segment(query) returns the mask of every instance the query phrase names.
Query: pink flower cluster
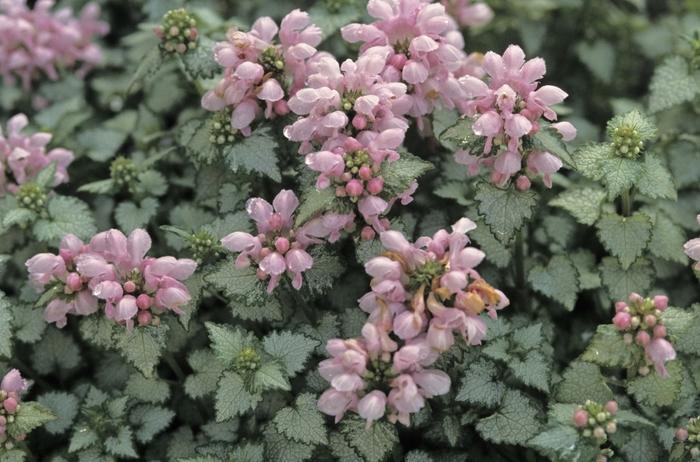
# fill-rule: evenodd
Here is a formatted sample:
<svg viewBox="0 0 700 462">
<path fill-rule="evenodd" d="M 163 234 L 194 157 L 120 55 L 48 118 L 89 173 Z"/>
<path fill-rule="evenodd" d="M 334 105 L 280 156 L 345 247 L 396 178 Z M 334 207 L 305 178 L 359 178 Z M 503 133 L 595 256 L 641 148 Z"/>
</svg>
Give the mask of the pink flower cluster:
<svg viewBox="0 0 700 462">
<path fill-rule="evenodd" d="M 684 244 L 683 249 L 686 255 L 692 259 L 696 261 L 694 268 L 696 271 L 700 271 L 700 238 L 695 238 L 690 240 Z M 700 214 L 696 217 L 698 222 L 700 225 Z"/>
<path fill-rule="evenodd" d="M 258 234 L 254 236 L 245 232 L 236 231 L 221 239 L 222 245 L 229 250 L 239 254 L 235 261 L 235 267 L 244 268 L 254 264 L 257 268 L 257 273 L 260 280 L 269 280 L 267 290 L 270 294 L 278 285 L 283 275 L 288 274 L 295 289 L 300 289 L 303 282 L 303 273 L 313 266 L 313 258 L 306 250 L 310 245 L 321 243 L 324 239 L 334 243 L 339 237 L 342 230 L 353 226 L 354 214 L 340 214 L 330 213 L 311 220 L 300 227 L 295 227 L 293 214 L 299 205 L 298 199 L 292 191 L 281 190 L 271 204 L 262 198 L 250 198 L 246 205 L 246 211 L 256 225 Z"/>
<path fill-rule="evenodd" d="M 650 372 L 647 364 L 653 364 L 658 374 L 663 377 L 667 377 L 668 373 L 665 367 L 665 362 L 676 359 L 676 353 L 671 343 L 666 339 L 667 331 L 660 316 L 668 308 L 668 297 L 659 294 L 652 299 L 642 297 L 638 294 L 631 293 L 627 302 L 619 301 L 615 304 L 616 313 L 613 319 L 613 324 L 619 331 L 624 333 L 624 340 L 627 345 L 636 344 L 644 349 L 644 358 L 639 369 L 640 375 L 646 375 Z"/>
<path fill-rule="evenodd" d="M 9 119 L 5 133 L 0 129 L 0 197 L 7 191 L 13 194 L 17 193 L 19 185 L 32 181 L 38 173 L 52 163 L 56 163 L 56 170 L 52 187 L 68 181 L 67 167 L 74 160 L 73 152 L 60 148 L 54 148 L 46 153 L 46 147 L 53 135 L 47 133 L 36 133 L 29 135 L 23 134 L 22 130 L 28 125 L 28 118 L 23 114 L 18 114 Z"/>
<path fill-rule="evenodd" d="M 0 407 L 0 442 L 6 437 L 6 432 L 7 424 L 11 422 L 11 417 L 19 410 L 21 399 L 21 393 L 27 389 L 28 385 L 26 381 L 21 376 L 20 372 L 16 369 L 12 369 L 5 375 L 0 383 L 0 402 L 2 402 L 2 407 Z M 24 440 L 23 436 L 15 439 Z"/>
<path fill-rule="evenodd" d="M 471 0 L 442 0 L 442 4 L 446 7 L 448 13 L 457 20 L 460 26 L 467 27 L 473 27 L 482 26 L 488 23 L 493 19 L 494 13 L 492 9 L 485 3 L 476 3 Z"/>
<path fill-rule="evenodd" d="M 156 258 L 145 256 L 151 246 L 151 238 L 145 230 L 137 229 L 131 232 L 128 238 L 119 230 L 112 229 L 95 235 L 87 245 L 71 233 L 63 238 L 58 255 L 47 253 L 37 254 L 26 262 L 31 282 L 50 299 L 44 313 L 45 320 L 60 327 L 66 326 L 68 314 L 85 316 L 96 312 L 100 301 L 104 302 L 104 310 L 106 317 L 132 330 L 135 317 L 141 326 L 160 323 L 158 316 L 168 310 L 182 315 L 182 307 L 191 300 L 188 289 L 182 282 L 192 275 L 196 268 L 196 262 L 188 259 L 177 259 L 170 256 Z"/>
<path fill-rule="evenodd" d="M 70 9 L 63 9 L 53 12 L 51 10 L 55 2 L 51 0 L 38 0 L 32 9 L 28 7 L 26 0 L 0 0 L 0 74 L 4 77 L 6 84 L 13 84 L 16 78 L 20 79 L 25 89 L 29 88 L 33 79 L 41 72 L 53 80 L 58 79 L 58 67 L 73 67 L 81 61 L 83 66 L 78 70 L 78 75 L 83 75 L 92 67 L 101 61 L 102 55 L 100 48 L 93 42 L 97 37 L 104 36 L 109 29 L 107 24 L 99 20 L 100 9 L 96 3 L 88 3 L 81 12 L 79 17 L 74 17 Z"/>
<path fill-rule="evenodd" d="M 228 31 L 226 41 L 218 43 L 215 48 L 215 59 L 224 69 L 224 75 L 214 88 L 202 97 L 202 106 L 209 111 L 220 111 L 226 108 L 232 109 L 231 127 L 247 137 L 251 132 L 250 124 L 264 112 L 264 117 L 268 119 L 289 113 L 288 98 L 304 86 L 307 75 L 307 60 L 316 54 L 316 48 L 321 40 L 321 30 L 310 22 L 308 14 L 297 9 L 284 17 L 279 28 L 270 17 L 259 18 L 254 24 L 250 32 L 242 32 L 234 28 Z M 280 44 L 276 44 L 274 39 L 278 36 Z"/>
<path fill-rule="evenodd" d="M 530 148 L 529 137 L 541 130 L 541 118 L 554 122 L 558 118 L 551 106 L 562 102 L 568 95 L 558 87 L 547 85 L 538 88 L 538 82 L 546 72 L 545 61 L 538 57 L 526 62 L 524 52 L 519 46 L 510 45 L 502 56 L 489 51 L 484 57 L 482 65 L 488 76 L 488 84 L 478 78 L 468 75 L 460 78 L 460 82 L 469 99 L 460 104 L 460 110 L 473 120 L 472 132 L 484 143 L 457 152 L 454 159 L 468 167 L 469 174 L 476 175 L 482 165 L 491 170 L 491 180 L 496 184 L 503 186 L 514 176 L 523 171 L 523 160 L 529 173 L 543 176 L 545 185 L 551 187 L 551 177 L 562 165 L 561 159 L 549 152 Z M 552 124 L 566 142 L 576 137 L 576 128 L 566 121 Z M 524 175 L 517 179 L 517 187 L 522 190 L 529 189 L 530 180 Z"/>
<path fill-rule="evenodd" d="M 412 244 L 398 231 L 385 231 L 379 236 L 387 252 L 366 262 L 365 270 L 371 277 L 371 291 L 359 299 L 359 307 L 370 314 L 362 332 L 362 338 L 349 340 L 332 339 L 328 342 L 327 349 L 332 358 L 322 362 L 319 368 L 321 375 L 330 382 L 331 388 L 324 392 L 319 401 L 319 410 L 340 420 L 348 410 L 356 412 L 370 423 L 387 414 L 390 421 L 410 425 L 410 414 L 417 412 L 424 406 L 426 398 L 447 393 L 450 387 L 450 377 L 442 371 L 427 368 L 437 360 L 439 353 L 446 351 L 455 343 L 455 331 L 470 345 L 479 345 L 486 334 L 486 325 L 479 315 L 486 310 L 491 317 L 510 303 L 505 295 L 488 284 L 475 269 L 485 256 L 483 252 L 470 246 L 466 233 L 476 227 L 474 223 L 464 217 L 453 225 L 451 232 L 440 230 L 432 237 L 422 237 Z"/>
<path fill-rule="evenodd" d="M 368 14 L 376 20 L 370 24 L 351 24 L 341 28 L 342 38 L 351 43 L 362 43 L 361 53 L 373 53 L 376 47 L 389 47 L 381 77 L 388 82 L 404 82 L 408 87 L 407 103 L 409 107 L 407 113 L 413 117 L 419 118 L 432 112 L 436 107 L 453 108 L 458 106 L 458 102 L 466 96 L 458 79 L 472 70 L 473 63 L 463 50 L 464 42 L 455 20 L 446 13 L 444 5 L 424 0 L 369 0 L 367 7 Z"/>
</svg>

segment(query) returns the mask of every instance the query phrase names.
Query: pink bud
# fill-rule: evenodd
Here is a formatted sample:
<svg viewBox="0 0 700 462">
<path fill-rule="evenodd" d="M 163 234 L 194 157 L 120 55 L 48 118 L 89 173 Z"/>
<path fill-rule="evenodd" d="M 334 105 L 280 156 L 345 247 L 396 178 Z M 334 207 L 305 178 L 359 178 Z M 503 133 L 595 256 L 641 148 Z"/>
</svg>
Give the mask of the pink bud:
<svg viewBox="0 0 700 462">
<path fill-rule="evenodd" d="M 586 426 L 588 422 L 588 418 L 589 418 L 588 414 L 585 410 L 581 409 L 577 409 L 579 410 L 576 410 L 573 416 L 573 421 L 575 426 L 580 428 Z"/>
<path fill-rule="evenodd" d="M 618 403 L 613 400 L 609 400 L 605 405 L 605 409 L 612 414 L 616 414 L 618 410 Z"/>
<path fill-rule="evenodd" d="M 153 31 L 154 33 L 157 37 L 162 39 L 164 35 L 164 31 L 161 25 L 154 27 Z"/>
<path fill-rule="evenodd" d="M 128 293 L 132 293 L 136 290 L 136 286 L 134 282 L 132 281 L 128 281 L 124 283 L 123 287 L 125 292 Z"/>
<path fill-rule="evenodd" d="M 347 194 L 344 187 L 340 186 L 339 186 L 337 187 L 336 188 L 335 195 L 338 197 L 346 197 L 347 195 Z"/>
<path fill-rule="evenodd" d="M 275 102 L 273 106 L 275 113 L 281 116 L 283 116 L 289 113 L 289 108 L 286 101 L 283 99 Z"/>
<path fill-rule="evenodd" d="M 365 116 L 360 114 L 358 114 L 353 117 L 352 124 L 355 129 L 360 130 L 364 130 L 367 126 L 368 125 L 367 120 Z"/>
<path fill-rule="evenodd" d="M 353 179 L 346 184 L 345 189 L 348 195 L 352 197 L 358 197 L 363 193 L 364 189 L 362 184 L 359 180 Z"/>
<path fill-rule="evenodd" d="M 391 225 L 391 224 L 389 220 L 390 219 L 384 218 L 380 220 L 380 224 L 383 229 L 385 230 L 389 230 Z"/>
<path fill-rule="evenodd" d="M 169 29 L 169 33 L 171 36 L 175 36 L 179 34 L 179 28 L 175 26 L 173 26 Z"/>
<path fill-rule="evenodd" d="M 654 327 L 653 334 L 654 338 L 662 338 L 666 337 L 667 333 L 666 327 L 663 325 L 657 325 Z"/>
<path fill-rule="evenodd" d="M 257 276 L 259 280 L 263 280 L 267 279 L 268 276 L 266 272 L 260 269 L 259 268 L 256 272 L 256 276 Z"/>
<path fill-rule="evenodd" d="M 343 147 L 345 151 L 351 153 L 362 149 L 363 145 L 358 141 L 354 138 L 346 138 L 343 143 Z"/>
<path fill-rule="evenodd" d="M 181 54 L 184 54 L 187 50 L 187 45 L 184 44 L 184 43 L 180 43 L 176 45 L 176 51 Z"/>
<path fill-rule="evenodd" d="M 655 308 L 661 311 L 665 311 L 667 309 L 669 300 L 667 296 L 663 295 L 656 295 L 653 300 Z"/>
<path fill-rule="evenodd" d="M 341 176 L 341 180 L 347 182 L 353 179 L 352 173 L 350 172 L 344 172 Z"/>
<path fill-rule="evenodd" d="M 372 172 L 371 168 L 365 165 L 364 164 L 361 168 L 360 166 L 359 172 L 358 172 L 361 179 L 366 181 L 371 179 L 372 177 Z"/>
<path fill-rule="evenodd" d="M 636 338 L 636 343 L 641 346 L 645 346 L 649 344 L 650 340 L 651 340 L 649 334 L 645 331 L 641 331 L 637 333 Z"/>
<path fill-rule="evenodd" d="M 263 247 L 260 252 L 260 256 L 261 258 L 265 258 L 266 257 L 272 253 L 272 251 L 270 248 L 266 247 Z"/>
<path fill-rule="evenodd" d="M 628 329 L 631 325 L 631 318 L 630 314 L 623 311 L 619 311 L 613 318 L 613 323 L 617 329 L 623 331 Z"/>
<path fill-rule="evenodd" d="M 10 397 L 6 399 L 5 399 L 3 403 L 3 406 L 6 411 L 10 414 L 12 414 L 16 411 L 18 404 L 15 398 Z"/>
<path fill-rule="evenodd" d="M 629 301 L 635 304 L 641 303 L 643 301 L 643 297 L 637 293 L 634 293 L 634 292 L 629 295 Z"/>
<path fill-rule="evenodd" d="M 137 319 L 140 326 L 146 326 L 150 324 L 152 319 L 152 316 L 150 312 L 146 311 L 140 311 L 137 316 Z"/>
<path fill-rule="evenodd" d="M 522 192 L 529 190 L 531 186 L 531 182 L 529 178 L 524 175 L 522 175 L 517 178 L 516 183 L 516 188 L 520 191 L 524 191 Z"/>
<path fill-rule="evenodd" d="M 279 213 L 274 213 L 269 219 L 268 223 L 270 227 L 274 230 L 276 230 L 280 229 L 283 223 L 283 219 Z"/>
<path fill-rule="evenodd" d="M 289 249 L 290 247 L 290 243 L 288 239 L 284 237 L 278 237 L 275 242 L 275 247 L 277 251 L 281 254 L 285 254 Z"/>
<path fill-rule="evenodd" d="M 69 249 L 60 249 L 59 252 L 59 256 L 63 259 L 65 263 L 69 263 L 72 261 L 71 252 Z"/>
<path fill-rule="evenodd" d="M 678 441 L 683 442 L 685 442 L 688 438 L 688 433 L 687 429 L 683 428 L 678 428 L 676 432 L 675 433 L 675 437 Z"/>
<path fill-rule="evenodd" d="M 648 327 L 652 327 L 656 325 L 657 321 L 657 317 L 651 314 L 649 314 L 644 317 L 644 321 L 645 323 Z"/>
<path fill-rule="evenodd" d="M 136 303 L 139 309 L 142 310 L 147 310 L 152 304 L 152 299 L 149 295 L 145 294 L 141 294 L 136 298 Z"/>
<path fill-rule="evenodd" d="M 615 308 L 616 312 L 619 312 L 624 311 L 627 306 L 626 302 L 622 301 L 619 301 L 615 303 Z"/>
<path fill-rule="evenodd" d="M 189 37 L 191 40 L 195 40 L 197 38 L 198 34 L 198 30 L 196 28 L 192 28 L 190 29 L 189 30 Z"/>
<path fill-rule="evenodd" d="M 373 228 L 369 226 L 365 226 L 361 231 L 361 238 L 368 241 L 374 239 L 374 238 L 376 234 Z"/>
<path fill-rule="evenodd" d="M 390 59 L 390 64 L 394 67 L 399 70 L 402 70 L 407 60 L 407 57 L 403 54 L 394 54 Z"/>
<path fill-rule="evenodd" d="M 370 194 L 375 195 L 380 193 L 383 189 L 384 181 L 382 177 L 375 177 L 370 180 L 367 184 L 367 189 Z"/>
<path fill-rule="evenodd" d="M 69 289 L 74 292 L 79 290 L 81 288 L 82 284 L 80 276 L 76 273 L 72 272 L 68 274 L 66 282 Z"/>
</svg>

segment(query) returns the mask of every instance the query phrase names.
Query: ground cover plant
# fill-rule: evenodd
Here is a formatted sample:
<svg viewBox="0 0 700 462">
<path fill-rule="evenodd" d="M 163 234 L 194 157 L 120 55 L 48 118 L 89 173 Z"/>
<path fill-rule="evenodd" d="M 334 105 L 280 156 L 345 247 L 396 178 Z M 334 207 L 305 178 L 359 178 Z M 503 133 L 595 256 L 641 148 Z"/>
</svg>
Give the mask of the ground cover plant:
<svg viewBox="0 0 700 462">
<path fill-rule="evenodd" d="M 700 5 L 695 0 L 509 0 L 322 0 L 315 2 L 112 0 L 0 0 L 0 461 L 97 461 L 136 460 L 192 462 L 333 461 L 436 461 L 672 462 L 700 460 Z"/>
</svg>

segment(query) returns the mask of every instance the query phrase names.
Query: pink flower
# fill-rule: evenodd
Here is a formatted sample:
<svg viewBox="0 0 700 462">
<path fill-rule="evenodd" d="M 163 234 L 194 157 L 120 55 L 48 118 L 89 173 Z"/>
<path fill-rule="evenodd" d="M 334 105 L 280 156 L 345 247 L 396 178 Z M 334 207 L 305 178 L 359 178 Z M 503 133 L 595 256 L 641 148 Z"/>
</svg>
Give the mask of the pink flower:
<svg viewBox="0 0 700 462">
<path fill-rule="evenodd" d="M 359 401 L 357 405 L 358 410 L 358 414 L 368 422 L 368 426 L 374 421 L 378 420 L 383 417 L 385 412 L 387 399 L 386 395 L 382 391 L 374 390 L 366 395 L 361 399 Z"/>
<path fill-rule="evenodd" d="M 17 114 L 8 120 L 6 134 L 0 126 L 0 197 L 7 192 L 16 193 L 20 185 L 34 181 L 39 173 L 53 163 L 56 167 L 53 181 L 47 187 L 54 187 L 67 182 L 68 178 L 67 168 L 74 159 L 73 152 L 60 148 L 55 148 L 47 152 L 46 147 L 52 138 L 51 134 L 45 133 L 23 134 L 22 130 L 30 123 L 24 114 Z M 3 19 L 0 14 L 0 24 Z M 2 55 L 0 50 L 0 63 Z"/>
<path fill-rule="evenodd" d="M 4 391 L 7 393 L 16 393 L 18 394 L 26 390 L 28 387 L 27 381 L 23 379 L 20 373 L 17 369 L 12 369 L 5 375 L 0 383 L 0 390 Z"/>
<path fill-rule="evenodd" d="M 694 266 L 694 269 L 700 271 L 700 238 L 696 238 L 690 240 L 684 244 L 683 249 L 686 255 L 697 262 Z M 697 218 L 698 223 L 700 223 L 700 215 L 698 215 Z"/>
<path fill-rule="evenodd" d="M 486 3 L 475 3 L 470 0 L 442 0 L 442 4 L 446 7 L 447 11 L 457 20 L 461 27 L 475 27 L 482 26 L 490 22 L 493 18 L 494 14 L 492 9 Z"/>
<path fill-rule="evenodd" d="M 668 373 L 665 367 L 666 362 L 676 359 L 676 353 L 671 343 L 662 338 L 654 338 L 645 348 L 645 353 L 648 359 L 653 363 L 658 374 L 663 377 L 668 377 Z"/>
</svg>

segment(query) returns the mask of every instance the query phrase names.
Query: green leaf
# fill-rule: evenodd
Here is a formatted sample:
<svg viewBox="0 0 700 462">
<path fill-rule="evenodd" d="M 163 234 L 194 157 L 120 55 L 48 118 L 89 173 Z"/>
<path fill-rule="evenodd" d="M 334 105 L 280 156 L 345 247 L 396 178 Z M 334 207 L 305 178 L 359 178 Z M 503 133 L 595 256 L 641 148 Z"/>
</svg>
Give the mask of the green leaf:
<svg viewBox="0 0 700 462">
<path fill-rule="evenodd" d="M 277 162 L 277 156 L 276 151 L 278 147 L 276 139 L 271 133 L 269 128 L 263 128 L 255 131 L 251 135 L 224 147 L 224 157 L 229 167 L 235 172 L 242 168 L 249 172 L 253 172 L 262 174 L 277 182 L 282 182 L 281 174 Z"/>
<path fill-rule="evenodd" d="M 610 144 L 604 143 L 592 143 L 580 147 L 575 153 L 577 171 L 586 177 L 596 181 L 602 181 L 604 176 L 603 162 L 613 157 L 613 153 Z"/>
<path fill-rule="evenodd" d="M 671 221 L 671 219 L 662 213 L 657 213 L 652 231 L 652 236 L 648 246 L 651 254 L 663 259 L 683 264 L 687 263 L 687 258 L 683 252 L 683 245 L 686 240 L 686 235 L 682 228 Z"/>
<path fill-rule="evenodd" d="M 210 79 L 214 77 L 216 73 L 220 71 L 222 67 L 214 60 L 214 47 L 215 43 L 209 38 L 204 36 L 200 36 L 195 48 L 183 54 L 176 55 L 181 62 L 185 71 L 188 75 L 190 79 Z"/>
<path fill-rule="evenodd" d="M 9 450 L 3 449 L 2 455 L 3 457 L 3 462 L 25 462 L 27 457 L 27 453 L 20 449 L 13 449 Z M 54 462 L 56 462 L 56 459 L 53 459 Z M 58 462 L 62 462 L 60 459 Z"/>
<path fill-rule="evenodd" d="M 363 457 L 366 462 L 381 462 L 385 460 L 394 447 L 399 441 L 395 426 L 382 421 L 374 422 L 372 426 L 367 428 L 365 420 L 345 418 L 341 425 L 341 432 L 344 436 L 349 446 L 354 449 Z"/>
<path fill-rule="evenodd" d="M 601 166 L 603 174 L 603 181 L 606 185 L 608 193 L 608 198 L 612 200 L 635 185 L 644 171 L 644 166 L 638 159 L 631 159 L 613 156 L 602 161 Z"/>
<path fill-rule="evenodd" d="M 141 405 L 132 410 L 129 417 L 129 421 L 134 427 L 136 431 L 136 437 L 137 441 L 143 444 L 150 442 L 156 434 L 167 428 L 172 420 L 176 416 L 172 410 L 157 406 L 149 405 Z"/>
<path fill-rule="evenodd" d="M 649 262 L 645 259 L 641 258 L 636 261 L 626 270 L 622 268 L 617 258 L 613 257 L 606 257 L 602 259 L 601 270 L 601 276 L 604 284 L 608 289 L 611 298 L 615 300 L 624 300 L 631 292 L 644 293 L 651 287 L 653 271 Z"/>
<path fill-rule="evenodd" d="M 85 449 L 92 446 L 97 442 L 99 438 L 97 434 L 89 428 L 80 426 L 74 429 L 70 442 L 68 450 L 71 453 Z"/>
<path fill-rule="evenodd" d="M 587 188 L 573 188 L 561 193 L 554 199 L 549 202 L 550 206 L 558 207 L 567 211 L 580 223 L 586 225 L 593 225 L 600 217 L 602 205 L 606 197 L 605 191 L 595 188 Z"/>
<path fill-rule="evenodd" d="M 268 425 L 264 431 L 265 451 L 266 457 L 272 462 L 283 462 L 290 461 L 299 462 L 309 460 L 313 455 L 315 446 L 310 444 L 301 443 L 290 439 L 276 430 L 274 425 Z"/>
<path fill-rule="evenodd" d="M 80 192 L 85 192 L 95 194 L 106 194 L 110 192 L 114 187 L 114 183 L 112 179 L 99 180 L 92 182 L 87 183 L 80 186 L 77 191 Z"/>
<path fill-rule="evenodd" d="M 536 203 L 536 193 L 532 191 L 520 192 L 512 188 L 502 189 L 489 183 L 480 183 L 475 199 L 478 203 L 478 210 L 498 240 L 505 243 L 509 242 L 514 235 L 522 226 L 525 220 L 531 218 L 532 210 Z"/>
<path fill-rule="evenodd" d="M 302 334 L 297 334 L 289 332 L 273 332 L 263 339 L 263 346 L 266 352 L 280 361 L 285 367 L 286 371 L 289 376 L 293 376 L 304 369 L 304 364 L 316 347 L 321 343 Z"/>
<path fill-rule="evenodd" d="M 651 81 L 650 87 L 649 110 L 652 112 L 657 112 L 694 99 L 700 90 L 700 78 L 697 73 L 691 74 L 687 63 L 684 57 L 678 56 L 671 56 L 664 61 L 664 63 L 657 67 Z"/>
<path fill-rule="evenodd" d="M 30 306 L 22 304 L 13 304 L 11 308 L 14 319 L 13 324 L 16 339 L 22 342 L 29 343 L 34 343 L 38 341 L 42 338 L 43 334 L 47 327 L 47 324 L 43 318 L 43 309 L 36 309 Z"/>
<path fill-rule="evenodd" d="M 667 328 L 674 346 L 678 351 L 696 355 L 700 355 L 700 338 L 697 334 L 700 330 L 700 305 L 693 305 L 693 311 L 688 311 L 677 308 L 668 308 L 662 315 L 663 322 Z"/>
<path fill-rule="evenodd" d="M 82 337 L 89 343 L 102 348 L 112 348 L 114 344 L 113 335 L 117 327 L 113 320 L 108 319 L 104 316 L 89 316 L 80 320 L 80 332 Z"/>
<path fill-rule="evenodd" d="M 140 203 L 140 207 L 132 202 L 123 202 L 119 204 L 115 210 L 115 219 L 121 230 L 125 233 L 129 233 L 137 228 L 145 228 L 152 219 L 156 215 L 159 205 L 157 200 L 153 198 L 145 198 Z"/>
<path fill-rule="evenodd" d="M 611 325 L 607 324 L 605 325 L 599 325 L 596 332 L 585 351 L 581 357 L 582 360 L 590 362 L 606 367 L 615 367 L 626 368 L 631 366 L 634 362 L 632 348 L 624 343 L 623 335 Z"/>
<path fill-rule="evenodd" d="M 139 64 L 134 75 L 128 85 L 127 90 L 127 95 L 132 93 L 150 80 L 160 69 L 163 63 L 163 57 L 159 46 L 155 46 L 148 51 L 143 58 L 139 60 Z"/>
<path fill-rule="evenodd" d="M 128 134 L 117 130 L 100 127 L 80 130 L 77 139 L 78 142 L 86 152 L 89 158 L 97 162 L 105 162 L 114 157 L 127 138 Z"/>
<path fill-rule="evenodd" d="M 469 235 L 478 245 L 480 249 L 486 253 L 486 259 L 495 265 L 499 268 L 507 268 L 512 260 L 511 249 L 503 244 L 493 235 L 488 226 L 480 220 L 478 220 L 476 229 L 472 230 Z"/>
<path fill-rule="evenodd" d="M 327 440 L 326 429 L 324 424 L 325 420 L 322 414 L 318 411 L 315 395 L 308 393 L 303 393 L 296 398 L 294 407 L 286 407 L 278 411 L 273 421 L 280 432 L 284 434 L 289 438 L 303 443 L 318 444 L 326 444 Z"/>
<path fill-rule="evenodd" d="M 401 156 L 398 160 L 384 164 L 381 172 L 384 179 L 384 192 L 391 197 L 397 196 L 405 192 L 414 181 L 419 177 L 434 168 L 433 164 L 422 159 L 406 151 L 402 151 Z"/>
<path fill-rule="evenodd" d="M 253 408 L 259 403 L 262 398 L 261 393 L 250 393 L 246 388 L 242 378 L 235 372 L 229 371 L 224 373 L 217 385 L 216 396 L 216 420 L 219 422 L 233 418 L 238 415 L 242 415 L 247 411 Z"/>
<path fill-rule="evenodd" d="M 170 393 L 170 389 L 168 383 L 157 378 L 149 378 L 145 377 L 139 373 L 135 373 L 130 376 L 124 391 L 130 396 L 141 401 L 149 403 L 162 403 L 168 400 Z"/>
<path fill-rule="evenodd" d="M 87 204 L 73 197 L 61 196 L 53 196 L 48 203 L 48 218 L 41 218 L 34 224 L 33 231 L 35 237 L 41 241 L 51 244 L 57 244 L 65 235 L 70 233 L 74 234 L 83 240 L 87 240 L 96 233 L 96 228 L 93 216 Z"/>
<path fill-rule="evenodd" d="M 641 256 L 648 243 L 650 238 L 651 224 L 650 218 L 646 215 L 637 211 L 631 217 L 625 217 L 615 214 L 608 214 L 602 217 L 597 223 L 598 235 L 605 248 L 613 255 L 618 257 L 623 269 L 627 270 L 636 259 Z"/>
<path fill-rule="evenodd" d="M 592 252 L 585 250 L 579 250 L 569 255 L 579 275 L 579 286 L 581 290 L 586 290 L 599 288 L 602 284 L 595 257 Z"/>
<path fill-rule="evenodd" d="M 616 58 L 616 52 L 615 48 L 609 41 L 602 39 L 598 39 L 591 43 L 583 41 L 579 42 L 575 49 L 580 61 L 590 70 L 592 74 L 603 82 L 609 84 L 612 82 L 613 72 L 615 68 Z"/>
<path fill-rule="evenodd" d="M 64 433 L 72 424 L 79 410 L 79 401 L 77 397 L 69 393 L 61 392 L 49 392 L 38 397 L 37 401 L 55 415 L 56 419 L 46 423 L 45 428 L 48 432 L 55 435 Z"/>
<path fill-rule="evenodd" d="M 503 443 L 507 444 L 522 445 L 532 438 L 539 430 L 541 425 L 536 417 L 539 413 L 527 397 L 519 391 L 507 389 L 500 409 L 491 415 L 478 421 L 476 429 L 483 438 L 497 444 Z"/>
<path fill-rule="evenodd" d="M 128 426 L 123 426 L 118 429 L 118 433 L 114 436 L 110 436 L 105 439 L 104 444 L 105 450 L 110 454 L 121 457 L 134 458 L 139 457 L 134 447 L 132 431 Z"/>
<path fill-rule="evenodd" d="M 297 227 L 302 225 L 319 214 L 331 210 L 337 197 L 333 188 L 328 187 L 322 190 L 318 190 L 314 188 L 310 188 L 306 190 L 301 199 L 301 204 L 297 210 L 295 223 Z"/>
<path fill-rule="evenodd" d="M 575 403 L 580 404 L 587 400 L 591 400 L 599 403 L 603 403 L 613 399 L 613 394 L 605 381 L 599 367 L 594 364 L 581 361 L 575 361 L 564 372 L 562 381 L 559 383 L 556 396 L 558 401 L 565 403 Z"/>
<path fill-rule="evenodd" d="M 576 164 L 563 141 L 561 136 L 557 130 L 546 124 L 544 124 L 538 132 L 533 137 L 534 145 L 535 149 L 548 152 L 558 157 L 570 168 L 575 168 Z"/>
<path fill-rule="evenodd" d="M 216 288 L 223 291 L 227 296 L 237 300 L 241 300 L 250 305 L 257 305 L 265 303 L 270 296 L 265 292 L 264 285 L 257 276 L 255 269 L 250 267 L 244 268 L 236 268 L 231 261 L 226 261 L 221 263 L 211 272 L 204 277 L 205 281 L 211 284 Z"/>
<path fill-rule="evenodd" d="M 493 408 L 501 402 L 505 391 L 505 385 L 501 381 L 497 380 L 498 370 L 494 363 L 484 360 L 480 360 L 469 365 L 463 375 L 462 384 L 455 398 L 458 401 L 464 401 L 470 404 Z"/>
<path fill-rule="evenodd" d="M 159 197 L 163 196 L 167 191 L 168 187 L 168 183 L 165 177 L 160 172 L 148 169 L 138 174 L 138 182 L 136 191 L 139 193 Z"/>
<path fill-rule="evenodd" d="M 255 390 L 261 391 L 270 390 L 291 390 L 291 386 L 287 378 L 284 373 L 281 365 L 275 361 L 263 364 L 255 373 L 253 386 Z"/>
<path fill-rule="evenodd" d="M 219 360 L 226 365 L 232 365 L 242 349 L 251 343 L 251 335 L 246 335 L 239 329 L 234 329 L 224 325 L 220 325 L 208 322 L 205 324 L 208 331 L 212 349 Z"/>
<path fill-rule="evenodd" d="M 11 303 L 6 297 L 4 293 L 0 292 L 0 357 L 10 358 L 12 355 L 13 336 L 12 327 L 13 317 L 10 309 Z"/>
<path fill-rule="evenodd" d="M 631 436 L 621 448 L 621 452 L 629 462 L 655 462 L 663 460 L 663 452 L 656 436 L 655 432 L 647 429 L 636 429 L 631 434 Z"/>
<path fill-rule="evenodd" d="M 653 370 L 646 376 L 636 378 L 628 382 L 628 391 L 634 395 L 637 400 L 647 405 L 656 406 L 670 406 L 677 398 L 681 390 L 681 386 L 683 379 L 683 369 L 679 360 L 667 362 L 666 366 L 669 376 L 665 378 L 662 377 Z"/>
<path fill-rule="evenodd" d="M 56 162 L 52 162 L 40 171 L 35 178 L 34 182 L 43 189 L 51 189 L 53 186 L 56 170 Z"/>
<path fill-rule="evenodd" d="M 169 328 L 164 323 L 158 326 L 136 327 L 130 332 L 124 331 L 116 335 L 116 347 L 128 361 L 147 377 L 152 377 L 155 367 L 158 363 L 166 342 L 166 335 Z"/>
<path fill-rule="evenodd" d="M 513 372 L 516 378 L 526 385 L 530 386 L 545 393 L 549 393 L 550 370 L 551 366 L 541 353 L 537 351 L 531 351 L 526 354 L 524 360 L 513 358 L 508 365 Z"/>
<path fill-rule="evenodd" d="M 70 334 L 54 329 L 50 329 L 32 351 L 32 361 L 35 369 L 42 375 L 47 375 L 55 371 L 63 373 L 77 367 L 81 361 L 80 349 Z"/>
<path fill-rule="evenodd" d="M 677 191 L 671 174 L 667 168 L 657 156 L 649 152 L 645 157 L 642 173 L 636 183 L 640 193 L 653 199 L 658 198 L 677 200 Z"/>
<path fill-rule="evenodd" d="M 14 422 L 7 426 L 7 431 L 10 436 L 15 437 L 24 434 L 28 434 L 34 429 L 55 419 L 56 417 L 50 409 L 39 403 L 31 402 L 22 402 L 14 416 Z"/>
<path fill-rule="evenodd" d="M 346 267 L 341 260 L 338 255 L 329 253 L 328 251 L 317 247 L 310 250 L 309 252 L 313 259 L 313 264 L 312 268 L 304 272 L 304 284 L 313 295 L 322 295 L 332 288 L 336 280 L 346 271 Z"/>
<path fill-rule="evenodd" d="M 557 425 L 539 434 L 532 439 L 529 444 L 532 447 L 555 460 L 560 460 L 570 462 L 586 462 L 593 461 L 599 452 L 599 447 L 588 444 L 581 438 L 577 430 L 572 425 Z"/>
<path fill-rule="evenodd" d="M 4 215 L 2 222 L 3 227 L 8 229 L 13 226 L 17 225 L 21 227 L 25 227 L 34 221 L 37 217 L 36 213 L 28 209 L 20 207 L 9 211 L 9 212 Z"/>
<path fill-rule="evenodd" d="M 217 391 L 217 383 L 224 371 L 225 367 L 209 350 L 197 350 L 190 354 L 188 358 L 188 363 L 193 370 L 192 374 L 188 376 L 184 384 L 187 395 L 194 399 L 201 398 Z"/>
<path fill-rule="evenodd" d="M 530 270 L 528 277 L 528 281 L 536 291 L 562 304 L 567 310 L 572 311 L 575 305 L 579 289 L 578 274 L 575 267 L 569 258 L 563 255 L 555 255 L 549 262 L 546 267 L 541 265 L 536 266 Z"/>
</svg>

